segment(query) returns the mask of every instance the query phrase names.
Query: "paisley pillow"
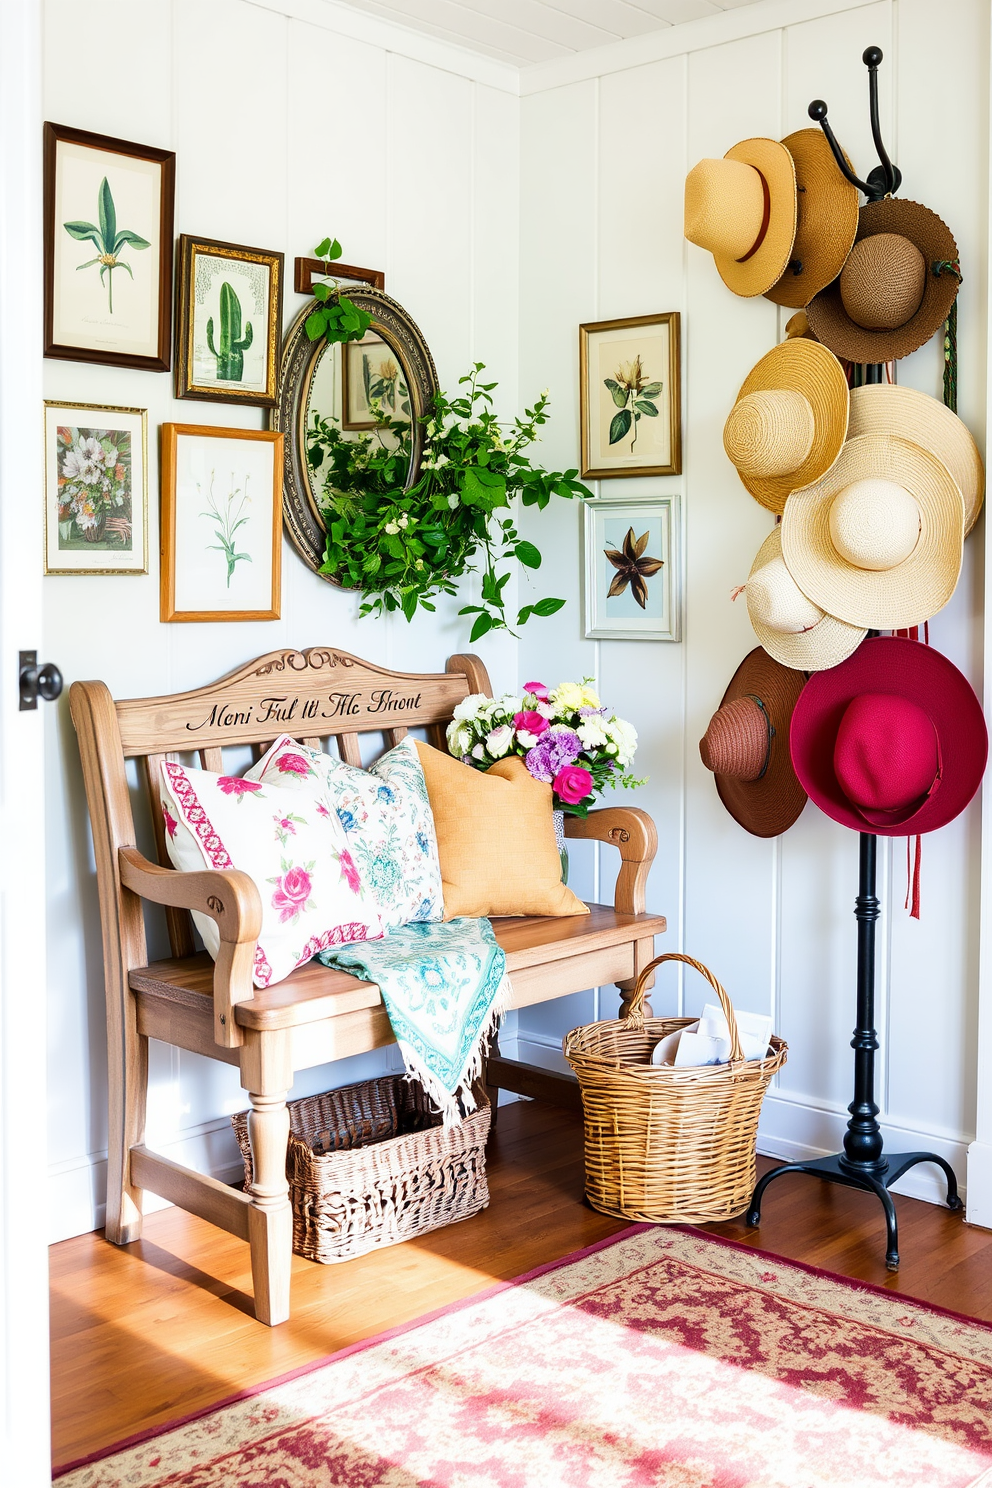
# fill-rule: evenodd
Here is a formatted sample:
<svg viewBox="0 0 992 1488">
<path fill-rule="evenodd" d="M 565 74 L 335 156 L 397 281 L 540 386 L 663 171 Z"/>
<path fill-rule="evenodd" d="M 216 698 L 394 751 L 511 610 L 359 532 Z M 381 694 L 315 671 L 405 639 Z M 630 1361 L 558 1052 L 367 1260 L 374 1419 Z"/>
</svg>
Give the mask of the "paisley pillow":
<svg viewBox="0 0 992 1488">
<path fill-rule="evenodd" d="M 162 764 L 162 805 L 170 860 L 181 870 L 241 868 L 254 880 L 262 900 L 262 925 L 256 949 L 253 977 L 256 986 L 265 987 L 280 981 L 322 949 L 382 936 L 382 925 L 373 896 L 364 889 L 341 825 L 320 794 L 193 769 L 165 760 Z M 193 918 L 209 953 L 216 959 L 221 941 L 215 921 L 195 912 Z"/>
<path fill-rule="evenodd" d="M 444 917 L 443 895 L 434 822 L 415 742 L 407 737 L 381 757 L 367 770 L 348 764 L 317 749 L 308 748 L 284 734 L 248 773 L 247 778 L 311 791 L 317 786 L 343 827 L 364 884 L 376 900 L 385 930 L 414 922 L 437 921 Z"/>
</svg>

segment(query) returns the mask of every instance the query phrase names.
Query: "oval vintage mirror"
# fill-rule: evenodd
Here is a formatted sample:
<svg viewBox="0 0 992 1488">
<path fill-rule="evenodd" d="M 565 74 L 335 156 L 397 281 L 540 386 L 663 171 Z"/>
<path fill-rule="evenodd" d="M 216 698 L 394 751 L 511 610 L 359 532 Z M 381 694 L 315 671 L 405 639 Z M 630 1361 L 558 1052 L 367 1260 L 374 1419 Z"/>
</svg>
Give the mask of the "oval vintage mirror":
<svg viewBox="0 0 992 1488">
<path fill-rule="evenodd" d="M 281 356 L 279 402 L 271 417 L 271 427 L 285 433 L 284 520 L 291 540 L 306 564 L 318 574 L 324 557 L 326 531 L 321 509 L 321 465 L 312 468 L 307 455 L 307 431 L 312 428 L 314 415 L 336 422 L 344 437 L 356 438 L 375 427 L 367 402 L 371 395 L 392 420 L 412 422 L 410 462 L 405 485 L 408 489 L 418 478 L 423 442 L 422 417 L 429 411 L 438 386 L 433 359 L 419 328 L 400 304 L 381 291 L 364 285 L 346 285 L 343 290 L 354 304 L 372 316 L 372 324 L 362 341 L 337 344 L 310 340 L 304 326 L 314 304 L 308 303 L 295 319 L 285 339 Z M 339 583 L 332 575 L 319 575 L 330 583 Z"/>
</svg>

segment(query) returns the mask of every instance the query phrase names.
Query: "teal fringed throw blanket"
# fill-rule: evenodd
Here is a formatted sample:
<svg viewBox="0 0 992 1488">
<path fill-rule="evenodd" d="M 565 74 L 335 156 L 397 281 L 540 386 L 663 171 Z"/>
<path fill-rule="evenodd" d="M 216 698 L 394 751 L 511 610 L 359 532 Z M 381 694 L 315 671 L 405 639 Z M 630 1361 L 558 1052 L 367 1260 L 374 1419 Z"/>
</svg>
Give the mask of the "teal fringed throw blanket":
<svg viewBox="0 0 992 1488">
<path fill-rule="evenodd" d="M 484 1046 L 496 1030 L 506 999 L 505 955 L 497 943 L 489 920 L 461 917 L 445 922 L 408 924 L 381 938 L 323 950 L 318 957 L 319 961 L 378 985 L 408 1074 L 420 1081 L 449 1126 L 460 1121 L 459 1096 L 466 1112 L 476 1108 L 470 1085 L 481 1073 Z"/>
</svg>

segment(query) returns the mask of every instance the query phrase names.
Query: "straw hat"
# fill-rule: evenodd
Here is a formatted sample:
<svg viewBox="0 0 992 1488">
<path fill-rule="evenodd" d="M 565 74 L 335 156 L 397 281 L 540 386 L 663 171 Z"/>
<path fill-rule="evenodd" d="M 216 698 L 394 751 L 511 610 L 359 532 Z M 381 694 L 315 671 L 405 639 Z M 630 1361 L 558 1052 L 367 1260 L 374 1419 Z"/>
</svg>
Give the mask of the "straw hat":
<svg viewBox="0 0 992 1488">
<path fill-rule="evenodd" d="M 822 477 L 838 458 L 848 432 L 849 392 L 844 371 L 831 351 L 811 340 L 798 337 L 779 344 L 758 362 L 747 376 L 724 428 L 724 447 L 748 491 L 766 508 L 781 513 L 790 491 Z"/>
<path fill-rule="evenodd" d="M 821 480 L 791 494 L 783 515 L 782 542 L 785 563 L 803 592 L 824 610 L 851 624 L 886 630 L 918 626 L 942 608 L 955 589 L 962 562 L 965 502 L 946 466 L 919 445 L 893 435 L 877 433 L 849 440 L 832 470 Z"/>
<path fill-rule="evenodd" d="M 811 679 L 793 713 L 790 734 L 791 755 L 798 778 L 814 802 L 832 819 L 854 830 L 880 836 L 907 836 L 932 831 L 954 819 L 970 802 L 982 781 L 989 744 L 981 706 L 966 678 L 946 657 L 931 647 L 909 639 L 891 636 L 867 639 L 846 662 Z"/>
<path fill-rule="evenodd" d="M 852 391 L 848 438 L 884 432 L 915 442 L 931 452 L 946 466 L 962 493 L 965 509 L 965 536 L 973 529 L 983 501 L 985 481 L 982 459 L 974 439 L 964 422 L 940 401 L 916 389 L 883 383 L 868 385 Z"/>
<path fill-rule="evenodd" d="M 718 793 L 729 813 L 748 831 L 757 837 L 774 837 L 787 830 L 799 816 L 807 799 L 792 766 L 788 742 L 790 718 L 806 680 L 800 672 L 782 666 L 758 647 L 748 654 L 735 673 L 699 745 L 702 763 L 715 774 Z"/>
<path fill-rule="evenodd" d="M 848 657 L 866 636 L 866 628 L 852 625 L 827 614 L 803 593 L 787 569 L 782 554 L 781 527 L 776 527 L 761 546 L 752 566 L 745 589 L 748 612 L 754 631 L 765 650 L 781 664 L 807 673 L 833 667 Z"/>
<path fill-rule="evenodd" d="M 858 190 L 842 176 L 829 145 L 820 128 L 807 128 L 789 135 L 782 142 L 792 155 L 796 171 L 798 213 L 796 232 L 790 261 L 781 279 L 765 293 L 768 299 L 782 306 L 802 308 L 841 272 L 854 243 L 858 225 Z"/>
<path fill-rule="evenodd" d="M 857 239 L 838 278 L 807 305 L 808 322 L 818 339 L 840 356 L 857 363 L 880 363 L 906 356 L 924 344 L 943 324 L 958 292 L 959 276 L 944 265 L 957 264 L 957 245 L 948 227 L 933 211 L 918 203 L 893 198 L 867 204 L 860 210 Z"/>
<path fill-rule="evenodd" d="M 779 280 L 789 262 L 796 230 L 797 206 L 796 175 L 792 156 L 784 145 L 772 139 L 754 138 L 735 144 L 722 160 L 703 159 L 689 173 L 685 181 L 684 232 L 688 240 L 712 253 L 721 278 L 734 293 L 748 298 L 763 294 Z"/>
</svg>

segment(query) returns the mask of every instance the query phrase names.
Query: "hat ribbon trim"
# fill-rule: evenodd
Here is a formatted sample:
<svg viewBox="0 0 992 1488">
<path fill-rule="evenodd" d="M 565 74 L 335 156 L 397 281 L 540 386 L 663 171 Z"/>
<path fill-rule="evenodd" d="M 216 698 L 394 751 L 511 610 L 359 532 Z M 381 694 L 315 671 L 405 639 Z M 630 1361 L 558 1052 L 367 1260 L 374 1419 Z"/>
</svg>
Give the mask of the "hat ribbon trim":
<svg viewBox="0 0 992 1488">
<path fill-rule="evenodd" d="M 762 185 L 763 195 L 763 213 L 762 220 L 757 237 L 748 252 L 735 262 L 739 264 L 743 264 L 749 261 L 757 252 L 761 246 L 766 236 L 770 220 L 771 204 L 770 190 L 765 177 L 757 167 L 751 166 L 756 170 Z"/>
<path fill-rule="evenodd" d="M 772 742 L 776 735 L 776 731 L 764 702 L 761 697 L 755 694 L 743 694 L 756 703 L 766 723 L 767 734 L 765 758 L 760 772 L 751 783 L 755 783 L 763 778 L 767 771 L 770 761 Z"/>
</svg>

